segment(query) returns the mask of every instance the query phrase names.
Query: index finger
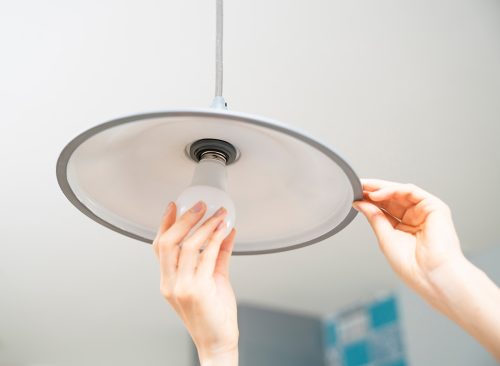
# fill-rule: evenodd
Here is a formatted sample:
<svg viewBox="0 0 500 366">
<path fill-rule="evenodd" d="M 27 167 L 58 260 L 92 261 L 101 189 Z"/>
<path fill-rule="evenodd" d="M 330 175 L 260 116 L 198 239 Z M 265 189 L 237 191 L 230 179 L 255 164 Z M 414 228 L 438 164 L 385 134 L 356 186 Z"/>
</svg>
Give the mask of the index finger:
<svg viewBox="0 0 500 366">
<path fill-rule="evenodd" d="M 401 183 L 391 181 L 376 179 L 361 179 L 362 187 L 363 185 L 363 190 L 369 191 L 373 191 L 381 189 L 386 187 L 390 187 Z"/>
<path fill-rule="evenodd" d="M 369 193 L 369 198 L 373 201 L 382 201 L 391 199 L 395 199 L 401 202 L 405 201 L 411 204 L 416 204 L 425 199 L 432 197 L 432 195 L 419 187 L 412 184 L 396 184 L 391 186 L 380 189 Z"/>
<path fill-rule="evenodd" d="M 183 240 L 191 229 L 201 220 L 206 210 L 206 205 L 203 201 L 199 201 L 196 205 L 192 207 L 187 211 L 178 219 L 165 231 L 161 232 L 162 228 L 160 228 L 158 236 L 156 240 L 162 273 L 165 279 L 171 279 L 175 277 L 180 249 L 179 245 Z M 173 218 L 174 216 L 173 209 L 170 214 Z"/>
</svg>

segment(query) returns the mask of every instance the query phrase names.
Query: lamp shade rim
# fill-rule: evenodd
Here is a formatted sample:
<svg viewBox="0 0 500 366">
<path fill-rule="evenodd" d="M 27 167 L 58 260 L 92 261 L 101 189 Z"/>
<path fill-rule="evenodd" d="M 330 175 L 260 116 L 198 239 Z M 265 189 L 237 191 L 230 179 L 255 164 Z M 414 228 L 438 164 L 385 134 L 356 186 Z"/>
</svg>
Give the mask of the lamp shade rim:
<svg viewBox="0 0 500 366">
<path fill-rule="evenodd" d="M 362 199 L 362 187 L 359 178 L 346 160 L 326 144 L 315 138 L 298 128 L 286 125 L 281 122 L 265 117 L 222 109 L 208 108 L 200 109 L 180 109 L 159 111 L 137 114 L 111 120 L 95 126 L 81 133 L 69 142 L 62 150 L 57 161 L 56 172 L 58 183 L 63 193 L 72 204 L 85 215 L 100 224 L 114 231 L 131 238 L 151 244 L 151 239 L 145 237 L 131 231 L 119 227 L 97 215 L 79 199 L 73 190 L 68 179 L 68 164 L 75 150 L 91 137 L 111 128 L 135 122 L 158 118 L 179 117 L 186 117 L 212 118 L 217 117 L 255 125 L 282 133 L 297 139 L 320 151 L 337 164 L 347 177 L 353 191 L 353 201 Z M 246 255 L 275 253 L 304 247 L 324 240 L 342 230 L 353 220 L 357 212 L 352 206 L 341 222 L 329 231 L 312 239 L 300 243 L 277 248 L 253 250 L 234 250 L 233 255 Z"/>
</svg>

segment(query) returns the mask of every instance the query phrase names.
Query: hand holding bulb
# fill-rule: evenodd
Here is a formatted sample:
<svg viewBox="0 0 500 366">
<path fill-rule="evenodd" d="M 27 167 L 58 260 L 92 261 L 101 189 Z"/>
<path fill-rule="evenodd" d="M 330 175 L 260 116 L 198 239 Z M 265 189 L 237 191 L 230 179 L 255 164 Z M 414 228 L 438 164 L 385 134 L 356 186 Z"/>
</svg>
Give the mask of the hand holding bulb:
<svg viewBox="0 0 500 366">
<path fill-rule="evenodd" d="M 153 244 L 154 250 L 160 262 L 161 274 L 161 292 L 183 321 L 197 348 L 201 365 L 238 365 L 238 332 L 236 299 L 229 280 L 229 266 L 236 230 L 232 229 L 230 234 L 226 237 L 224 228 L 228 213 L 223 207 L 203 223 L 201 220 L 207 213 L 207 205 L 200 201 L 187 211 L 177 220 L 175 203 L 171 203 L 164 216 Z M 191 236 L 187 237 L 188 232 L 195 226 L 200 226 Z M 205 243 L 209 243 L 201 253 L 200 250 Z"/>
</svg>

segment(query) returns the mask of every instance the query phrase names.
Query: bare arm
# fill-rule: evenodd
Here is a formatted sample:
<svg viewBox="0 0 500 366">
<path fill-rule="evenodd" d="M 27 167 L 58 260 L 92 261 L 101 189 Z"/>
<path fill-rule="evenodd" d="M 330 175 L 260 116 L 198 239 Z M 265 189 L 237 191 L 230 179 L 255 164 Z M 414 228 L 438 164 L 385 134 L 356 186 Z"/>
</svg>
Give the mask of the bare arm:
<svg viewBox="0 0 500 366">
<path fill-rule="evenodd" d="M 195 206 L 176 221 L 176 211 L 174 202 L 170 205 L 164 216 L 153 245 L 154 250 L 160 262 L 161 276 L 161 292 L 183 321 L 196 346 L 201 366 L 238 366 L 238 342 L 239 334 L 237 322 L 237 308 L 234 293 L 229 281 L 229 263 L 236 233 L 235 229 L 224 239 L 224 225 L 219 226 L 223 221 L 227 213 L 225 209 L 220 210 L 220 216 L 216 213 L 188 237 L 189 232 L 204 215 L 207 206 L 202 202 L 199 206 Z M 205 243 L 207 243 L 201 254 L 200 250 Z"/>
<path fill-rule="evenodd" d="M 500 361 L 500 290 L 485 274 L 466 259 L 463 255 L 448 206 L 436 197 L 416 186 L 379 180 L 368 179 L 363 181 L 364 199 L 356 202 L 352 205 L 366 216 L 376 235 L 381 249 L 391 266 L 404 282 L 412 288 L 434 307 L 459 325 L 474 337 Z"/>
<path fill-rule="evenodd" d="M 443 202 L 416 186 L 378 180 L 363 180 L 364 200 L 353 203 L 355 207 L 367 217 L 377 237 L 381 249 L 396 273 L 434 307 L 460 325 L 486 347 L 500 362 L 500 290 L 483 272 L 467 261 L 463 254 L 454 228 L 450 210 Z M 211 218 L 192 235 L 185 236 L 203 216 L 206 208 L 203 204 L 200 211 L 190 210 L 176 221 L 174 205 L 166 211 L 153 246 L 160 262 L 162 293 L 184 322 L 196 345 L 202 366 L 217 365 L 238 365 L 238 331 L 236 313 L 236 303 L 229 279 L 228 267 L 234 240 L 235 230 L 225 238 L 216 228 L 226 214 Z M 202 254 L 198 254 L 201 247 L 208 240 L 208 245 Z"/>
</svg>

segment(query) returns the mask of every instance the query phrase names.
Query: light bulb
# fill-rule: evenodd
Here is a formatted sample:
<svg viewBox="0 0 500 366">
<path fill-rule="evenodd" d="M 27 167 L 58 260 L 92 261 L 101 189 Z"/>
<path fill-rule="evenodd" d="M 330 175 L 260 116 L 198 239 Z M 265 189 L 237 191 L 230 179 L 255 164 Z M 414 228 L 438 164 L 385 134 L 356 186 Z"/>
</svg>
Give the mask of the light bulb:
<svg viewBox="0 0 500 366">
<path fill-rule="evenodd" d="M 224 220 L 226 224 L 224 237 L 230 233 L 235 224 L 235 207 L 233 201 L 227 192 L 227 170 L 224 157 L 214 152 L 208 152 L 203 154 L 195 169 L 191 185 L 182 192 L 178 197 L 176 201 L 177 211 L 177 219 L 181 216 L 200 200 L 204 201 L 207 207 L 205 214 L 199 222 L 193 227 L 188 235 L 192 234 L 199 227 L 221 207 L 223 207 L 228 211 Z"/>
</svg>

